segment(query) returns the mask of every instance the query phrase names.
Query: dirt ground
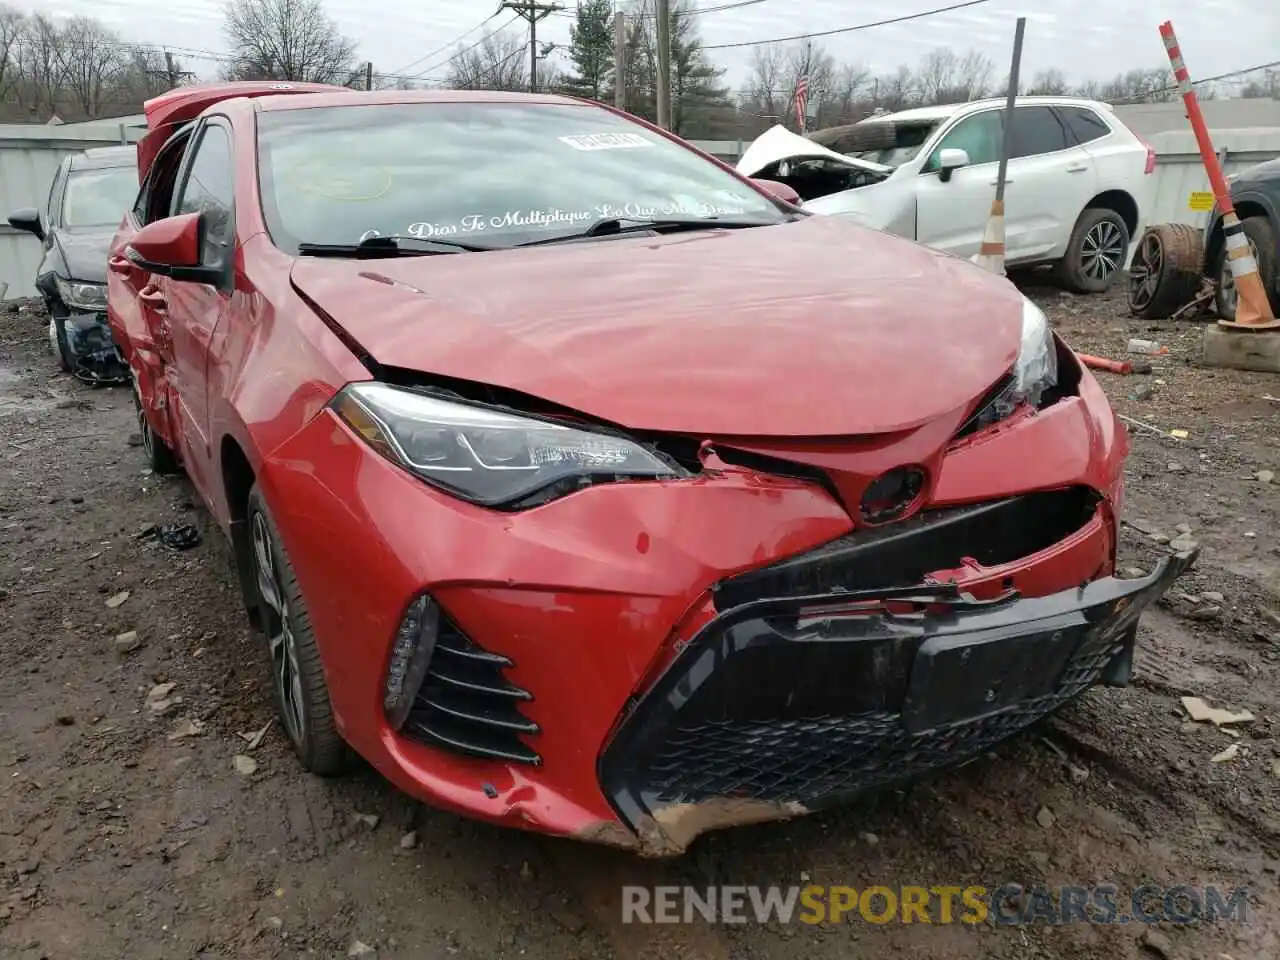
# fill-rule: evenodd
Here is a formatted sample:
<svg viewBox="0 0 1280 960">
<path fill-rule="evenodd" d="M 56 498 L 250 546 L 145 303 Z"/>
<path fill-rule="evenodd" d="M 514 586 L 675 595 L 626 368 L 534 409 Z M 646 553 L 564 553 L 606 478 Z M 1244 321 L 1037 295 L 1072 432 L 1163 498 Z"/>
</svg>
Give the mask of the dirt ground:
<svg viewBox="0 0 1280 960">
<path fill-rule="evenodd" d="M 1143 622 L 1135 686 L 1092 692 L 1057 718 L 960 769 L 838 813 L 708 835 L 680 860 L 659 862 L 471 823 L 414 803 L 367 770 L 333 783 L 302 776 L 274 727 L 252 751 L 243 738 L 270 720 L 265 649 L 249 632 L 237 601 L 228 553 L 183 480 L 150 476 L 131 441 L 133 407 L 125 389 L 90 389 L 56 372 L 38 312 L 0 311 L 0 957 L 55 959 L 340 957 L 439 958 L 742 960 L 905 958 L 1260 960 L 1280 956 L 1280 486 L 1257 477 L 1280 469 L 1280 404 L 1280 377 L 1199 369 L 1193 362 L 1200 324 L 1157 325 L 1129 320 L 1122 297 L 1072 297 L 1049 288 L 1027 287 L 1077 350 L 1118 356 L 1130 336 L 1156 337 L 1172 348 L 1149 376 L 1100 376 L 1119 410 L 1166 433 L 1134 427 L 1121 567 L 1147 567 L 1185 529 L 1203 548 L 1199 564 Z M 1187 925 L 948 926 L 911 924 L 641 926 L 621 923 L 620 884 L 986 884 L 1116 884 L 1124 894 L 1144 882 L 1249 887 L 1248 922 Z M 1178 702 L 1186 694 L 1255 714 L 1237 733 L 1189 722 Z M 142 533 L 155 524 L 195 522 L 205 534 L 199 547 L 178 553 Z M 157 711 L 146 698 L 161 683 L 175 684 Z M 257 770 L 246 774 L 232 763 L 236 754 L 252 757 Z"/>
</svg>

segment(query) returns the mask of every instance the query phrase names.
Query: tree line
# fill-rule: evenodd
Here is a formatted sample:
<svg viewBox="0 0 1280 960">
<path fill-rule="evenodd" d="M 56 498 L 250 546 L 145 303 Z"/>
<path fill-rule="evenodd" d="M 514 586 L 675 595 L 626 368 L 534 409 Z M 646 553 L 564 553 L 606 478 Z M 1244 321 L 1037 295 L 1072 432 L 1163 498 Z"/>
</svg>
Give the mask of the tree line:
<svg viewBox="0 0 1280 960">
<path fill-rule="evenodd" d="M 839 61 L 812 39 L 753 47 L 743 85 L 733 90 L 703 44 L 698 17 L 691 0 L 671 0 L 671 124 L 680 135 L 693 138 L 751 137 L 777 122 L 796 128 L 795 89 L 801 77 L 808 77 L 810 128 L 853 122 L 877 112 L 1003 95 L 1008 82 L 989 56 L 939 47 L 914 64 L 878 76 L 863 64 Z M 27 15 L 0 4 L 0 121 L 84 120 L 137 113 L 146 99 L 175 86 L 202 79 L 174 56 L 153 45 L 132 43 L 89 16 L 58 20 L 43 14 Z M 226 0 L 223 31 L 226 53 L 216 56 L 216 77 L 365 85 L 367 75 L 355 42 L 344 36 L 318 0 Z M 657 62 L 656 20 L 653 0 L 628 4 L 622 69 L 615 63 L 614 0 L 579 0 L 567 45 L 543 44 L 538 61 L 538 88 L 611 102 L 620 83 L 626 109 L 650 120 L 656 118 Z M 524 30 L 496 30 L 458 49 L 420 75 L 372 75 L 375 87 L 525 90 L 529 85 L 529 55 Z M 1116 102 L 1167 101 L 1177 97 L 1168 67 L 1129 70 L 1108 80 L 1072 84 L 1060 69 L 1042 70 L 1020 84 L 1022 94 L 1070 94 Z M 1280 74 L 1270 72 L 1245 84 L 1237 96 L 1280 96 Z M 558 54 L 566 55 L 563 68 L 555 65 Z"/>
</svg>

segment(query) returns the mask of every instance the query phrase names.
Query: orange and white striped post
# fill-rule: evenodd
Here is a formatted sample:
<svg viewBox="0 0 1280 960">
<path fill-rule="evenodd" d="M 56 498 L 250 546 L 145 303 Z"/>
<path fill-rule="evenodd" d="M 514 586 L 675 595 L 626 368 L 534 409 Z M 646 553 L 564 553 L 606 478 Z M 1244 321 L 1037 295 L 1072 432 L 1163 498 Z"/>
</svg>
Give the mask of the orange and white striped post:
<svg viewBox="0 0 1280 960">
<path fill-rule="evenodd" d="M 1166 21 L 1159 28 L 1202 158 L 1218 208 L 1223 213 L 1223 232 L 1228 259 L 1238 297 L 1235 321 L 1218 320 L 1220 325 L 1237 329 L 1264 330 L 1280 328 L 1280 323 L 1273 314 L 1268 296 L 1259 274 L 1256 260 L 1232 203 L 1228 186 L 1211 139 L 1170 20 Z"/>
</svg>

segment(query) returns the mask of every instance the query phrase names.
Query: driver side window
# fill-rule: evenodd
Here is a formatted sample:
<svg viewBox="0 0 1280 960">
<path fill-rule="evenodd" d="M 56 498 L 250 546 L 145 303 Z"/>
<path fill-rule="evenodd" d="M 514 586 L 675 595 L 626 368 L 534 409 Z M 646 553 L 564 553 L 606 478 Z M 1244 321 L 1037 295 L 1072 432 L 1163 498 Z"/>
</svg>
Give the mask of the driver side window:
<svg viewBox="0 0 1280 960">
<path fill-rule="evenodd" d="M 202 254 L 202 262 L 208 264 L 219 263 L 226 247 L 230 242 L 233 223 L 234 195 L 233 191 L 231 142 L 226 129 L 219 124 L 207 124 L 201 134 L 174 209 L 173 214 L 204 213 L 205 225 Z"/>
<path fill-rule="evenodd" d="M 936 172 L 939 168 L 940 153 L 944 149 L 963 149 L 968 154 L 970 165 L 998 162 L 1003 134 L 1002 111 L 996 109 L 976 114 L 964 119 L 943 136 L 924 167 L 923 172 Z"/>
</svg>

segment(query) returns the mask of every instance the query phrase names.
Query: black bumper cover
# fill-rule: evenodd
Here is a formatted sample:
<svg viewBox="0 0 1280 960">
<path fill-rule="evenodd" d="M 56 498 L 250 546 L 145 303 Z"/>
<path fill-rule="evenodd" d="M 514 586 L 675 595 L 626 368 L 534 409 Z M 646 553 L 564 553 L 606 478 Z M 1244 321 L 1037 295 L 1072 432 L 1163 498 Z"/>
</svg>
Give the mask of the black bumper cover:
<svg viewBox="0 0 1280 960">
<path fill-rule="evenodd" d="M 65 318 L 64 325 L 69 361 L 74 375 L 87 382 L 105 384 L 126 382 L 129 378 L 129 372 L 114 343 L 105 313 L 72 312 Z"/>
<path fill-rule="evenodd" d="M 1162 559 L 1150 576 L 1137 579 L 1104 578 L 1051 596 L 981 602 L 943 587 L 919 587 L 915 599 L 901 589 L 747 602 L 721 613 L 692 639 L 650 691 L 631 710 L 600 758 L 600 781 L 621 817 L 652 849 L 681 849 L 693 833 L 672 825 L 676 812 L 734 808 L 737 821 L 783 817 L 846 801 L 863 792 L 901 782 L 974 755 L 1045 716 L 1099 681 L 1121 685 L 1127 682 L 1138 618 L 1196 559 L 1195 551 Z M 697 832 L 723 825 L 714 816 L 697 818 Z"/>
</svg>

